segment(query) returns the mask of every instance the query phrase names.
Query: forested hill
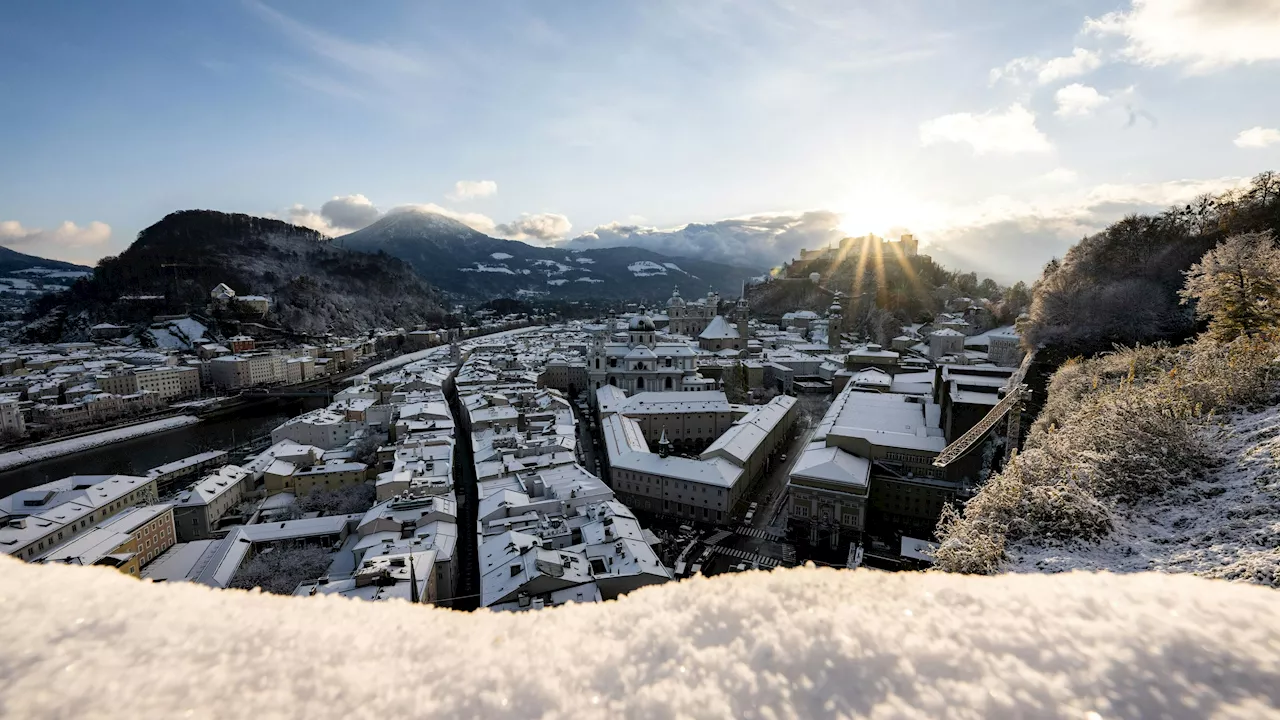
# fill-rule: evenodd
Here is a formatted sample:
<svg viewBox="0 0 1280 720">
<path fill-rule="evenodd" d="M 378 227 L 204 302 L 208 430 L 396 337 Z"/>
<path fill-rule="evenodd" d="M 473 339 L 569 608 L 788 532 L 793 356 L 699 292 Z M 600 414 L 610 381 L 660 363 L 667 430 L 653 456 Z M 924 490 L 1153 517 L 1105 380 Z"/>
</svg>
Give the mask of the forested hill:
<svg viewBox="0 0 1280 720">
<path fill-rule="evenodd" d="M 1162 340 L 1180 342 L 1193 334 L 1197 325 L 1191 308 L 1181 303 L 1178 293 L 1184 283 L 1184 273 L 1210 249 L 1229 236 L 1243 233 L 1267 231 L 1280 235 L 1280 174 L 1266 171 L 1256 176 L 1247 188 L 1214 196 L 1204 196 L 1191 204 L 1171 208 L 1157 215 L 1131 215 L 1075 245 L 1060 261 L 1051 262 L 1034 288 L 1030 318 L 1025 328 L 1025 340 L 1034 345 L 1044 345 L 1052 357 L 1086 356 L 1115 347 Z"/>
<path fill-rule="evenodd" d="M 980 278 L 976 273 L 948 270 L 926 256 L 902 256 L 893 252 L 878 254 L 853 252 L 839 257 L 810 259 L 785 265 L 780 276 L 747 288 L 752 314 L 775 322 L 786 312 L 805 309 L 824 314 L 837 293 L 841 294 L 846 327 L 852 331 L 883 343 L 900 333 L 901 325 L 930 321 L 937 313 L 977 306 L 983 309 L 987 324 L 993 326 L 1012 324 L 1030 305 L 1030 290 L 1024 282 L 1005 288 L 989 278 Z M 818 273 L 821 282 L 815 284 L 809 280 L 809 273 Z"/>
<path fill-rule="evenodd" d="M 205 210 L 175 212 L 140 232 L 135 242 L 118 256 L 101 259 L 92 278 L 77 281 L 68 292 L 40 299 L 33 311 L 32 339 L 73 338 L 85 333 L 90 326 L 103 321 L 121 324 L 144 322 L 156 314 L 205 311 L 213 287 L 224 282 L 241 295 L 270 296 L 273 307 L 266 320 L 292 331 L 313 334 L 358 332 L 376 327 L 404 326 L 441 317 L 439 294 L 402 261 L 380 253 L 369 254 L 345 250 L 317 232 L 277 220 Z"/>
</svg>

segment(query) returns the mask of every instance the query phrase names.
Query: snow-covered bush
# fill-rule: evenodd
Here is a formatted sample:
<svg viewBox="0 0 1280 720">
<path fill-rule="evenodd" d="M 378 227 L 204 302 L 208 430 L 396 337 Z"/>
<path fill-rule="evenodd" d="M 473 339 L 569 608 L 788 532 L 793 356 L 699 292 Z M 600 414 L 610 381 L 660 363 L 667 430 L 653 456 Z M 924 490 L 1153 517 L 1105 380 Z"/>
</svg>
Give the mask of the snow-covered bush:
<svg viewBox="0 0 1280 720">
<path fill-rule="evenodd" d="M 1226 344 L 1206 337 L 1182 347 L 1155 346 L 1124 349 L 1091 360 L 1067 362 L 1051 380 L 1045 410 L 1027 440 L 1027 449 L 987 482 L 962 511 L 947 511 L 939 525 L 940 547 L 936 553 L 936 567 L 949 572 L 996 573 L 1013 542 L 1049 546 L 1080 541 L 1095 542 L 1111 533 L 1119 513 L 1127 515 L 1209 474 L 1220 461 L 1213 420 L 1222 413 L 1274 403 L 1280 395 L 1280 339 L 1242 336 Z M 1275 584 L 1280 557 L 1271 562 L 1255 558 L 1223 568 L 1223 576 Z"/>
</svg>

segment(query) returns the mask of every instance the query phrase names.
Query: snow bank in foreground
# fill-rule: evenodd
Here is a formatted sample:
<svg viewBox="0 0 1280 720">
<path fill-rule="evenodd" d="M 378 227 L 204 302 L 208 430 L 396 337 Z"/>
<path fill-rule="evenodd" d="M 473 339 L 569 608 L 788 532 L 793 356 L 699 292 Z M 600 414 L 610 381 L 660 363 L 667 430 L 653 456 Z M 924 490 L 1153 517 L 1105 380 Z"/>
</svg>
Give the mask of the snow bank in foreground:
<svg viewBox="0 0 1280 720">
<path fill-rule="evenodd" d="M 64 440 L 4 453 L 0 453 L 0 471 L 51 458 L 58 457 L 117 442 L 173 429 L 200 422 L 199 418 L 186 414 Z"/>
<path fill-rule="evenodd" d="M 1134 504 L 1115 507 L 1113 532 L 1096 543 L 1074 541 L 1061 546 L 1016 544 L 1006 550 L 1012 561 L 1008 569 L 1015 571 L 1058 572 L 1074 569 L 1105 570 L 1128 572 L 1148 570 L 1189 573 L 1244 580 L 1280 588 L 1280 407 L 1257 413 L 1239 413 L 1225 418 L 1221 427 L 1208 430 L 1210 444 L 1216 449 L 1222 464 L 1197 480 Z"/>
<path fill-rule="evenodd" d="M 1065 717 L 1265 717 L 1280 707 L 1280 622 L 1275 591 L 1253 586 L 1155 574 L 968 577 L 802 569 L 691 580 L 642 590 L 620 601 L 520 614 L 463 614 L 393 602 L 374 604 L 332 597 L 294 598 L 136 581 L 110 569 L 26 565 L 0 557 L 0 642 L 4 713 L 16 717 L 383 717 L 611 718 L 616 717 Z M 122 667 L 140 682 L 121 682 Z"/>
</svg>

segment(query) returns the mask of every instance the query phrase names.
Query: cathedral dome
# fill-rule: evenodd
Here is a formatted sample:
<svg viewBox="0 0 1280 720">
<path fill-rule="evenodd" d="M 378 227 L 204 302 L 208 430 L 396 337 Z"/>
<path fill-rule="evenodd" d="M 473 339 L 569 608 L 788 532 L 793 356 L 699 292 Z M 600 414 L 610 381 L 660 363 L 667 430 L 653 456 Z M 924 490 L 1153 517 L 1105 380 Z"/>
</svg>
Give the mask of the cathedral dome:
<svg viewBox="0 0 1280 720">
<path fill-rule="evenodd" d="M 685 301 L 680 295 L 678 288 L 673 290 L 673 294 L 667 303 L 668 307 L 682 307 L 685 305 Z"/>
<path fill-rule="evenodd" d="M 656 326 L 653 320 L 647 313 L 646 309 L 642 307 L 639 314 L 629 320 L 629 330 L 643 332 L 656 332 Z"/>
</svg>

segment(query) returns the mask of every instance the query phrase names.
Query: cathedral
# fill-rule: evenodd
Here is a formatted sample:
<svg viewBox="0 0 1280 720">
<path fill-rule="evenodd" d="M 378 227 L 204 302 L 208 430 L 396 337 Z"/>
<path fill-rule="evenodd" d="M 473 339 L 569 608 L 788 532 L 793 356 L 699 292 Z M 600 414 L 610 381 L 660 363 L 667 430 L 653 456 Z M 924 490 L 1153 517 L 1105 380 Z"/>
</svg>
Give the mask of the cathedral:
<svg viewBox="0 0 1280 720">
<path fill-rule="evenodd" d="M 621 388 L 629 395 L 650 391 L 692 391 L 715 389 L 715 381 L 698 375 L 696 364 L 696 351 L 686 343 L 658 343 L 656 325 L 643 307 L 640 313 L 629 321 L 626 342 L 612 342 L 606 333 L 597 334 L 593 339 L 588 362 L 588 377 L 591 390 L 596 390 L 607 384 Z"/>
<path fill-rule="evenodd" d="M 705 299 L 698 299 L 687 301 L 682 298 L 677 287 L 667 303 L 667 314 L 670 320 L 668 331 L 671 334 L 697 338 L 711 323 L 717 314 L 720 300 L 718 294 L 710 290 Z"/>
</svg>

